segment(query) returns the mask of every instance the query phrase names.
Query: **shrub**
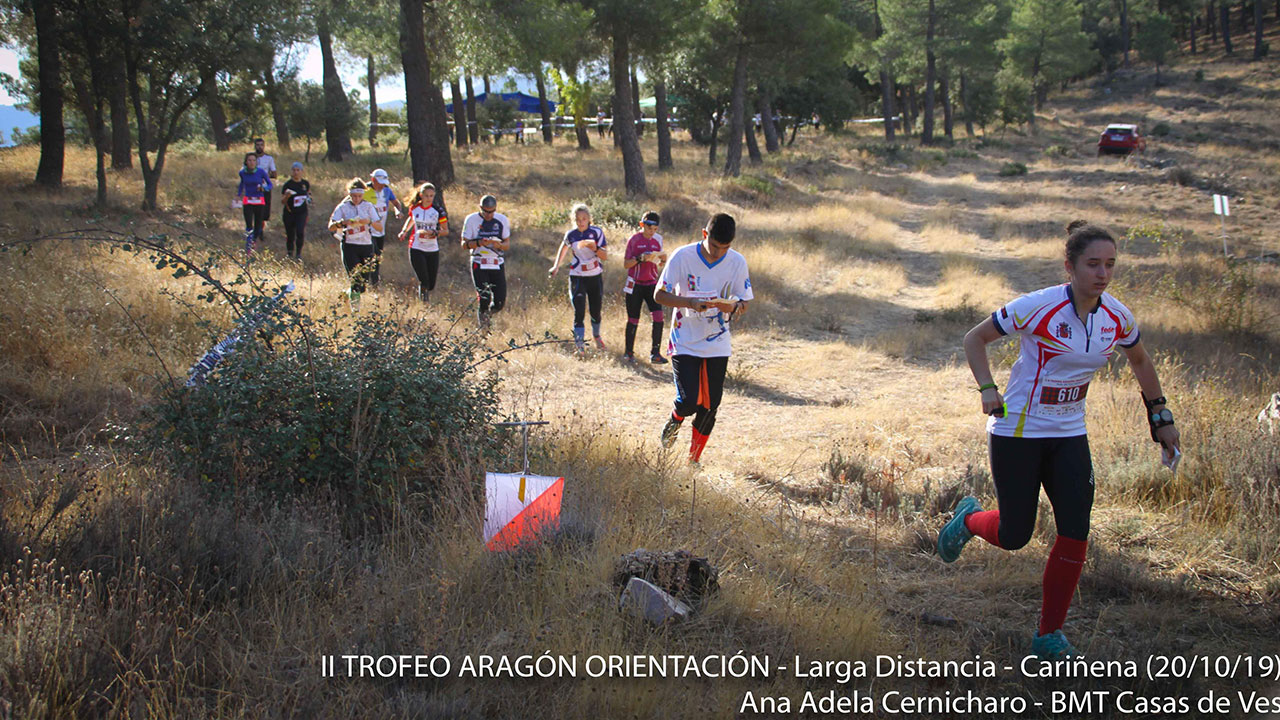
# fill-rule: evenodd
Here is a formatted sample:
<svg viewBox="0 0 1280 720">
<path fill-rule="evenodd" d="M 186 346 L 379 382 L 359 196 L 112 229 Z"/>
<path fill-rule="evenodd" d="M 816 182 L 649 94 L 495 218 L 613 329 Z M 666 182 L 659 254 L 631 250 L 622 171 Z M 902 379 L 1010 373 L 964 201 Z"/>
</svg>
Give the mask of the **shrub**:
<svg viewBox="0 0 1280 720">
<path fill-rule="evenodd" d="M 591 208 L 594 223 L 601 226 L 608 225 L 631 227 L 637 225 L 646 208 L 632 201 L 615 194 L 604 194 L 590 196 L 585 203 Z M 564 222 L 568 222 L 566 214 Z M 565 214 L 569 208 L 565 208 Z"/>
<path fill-rule="evenodd" d="M 1151 133 L 1153 136 L 1162 137 L 1168 136 L 1171 131 L 1170 124 L 1163 122 L 1158 123 L 1152 128 Z"/>
<path fill-rule="evenodd" d="M 1183 167 L 1174 167 L 1166 170 L 1166 177 L 1173 183 L 1182 186 L 1196 186 L 1198 181 L 1194 173 L 1190 169 Z"/>
<path fill-rule="evenodd" d="M 1002 166 L 998 172 L 999 176 L 1006 177 L 1023 175 L 1027 174 L 1028 169 L 1025 164 L 1018 162 L 1007 162 Z"/>
<path fill-rule="evenodd" d="M 1073 150 L 1067 146 L 1059 144 L 1055 144 L 1049 146 L 1044 149 L 1043 154 L 1049 157 L 1068 157 L 1075 154 Z"/>
<path fill-rule="evenodd" d="M 143 443 L 169 460 L 177 473 L 223 489 L 250 486 L 280 493 L 302 491 L 317 484 L 331 487 L 339 499 L 362 517 L 404 493 L 437 494 L 444 471 L 459 461 L 463 447 L 482 452 L 481 432 L 496 410 L 495 379 L 475 377 L 471 371 L 477 347 L 474 341 L 442 335 L 432 326 L 398 322 L 373 312 L 359 314 L 350 328 L 340 327 L 337 315 L 314 319 L 285 307 L 266 320 L 264 331 L 242 338 L 234 353 L 208 375 L 204 385 L 167 392 L 145 410 Z"/>
<path fill-rule="evenodd" d="M 1197 82 L 1204 82 L 1205 76 L 1203 69 L 1197 69 L 1194 75 L 1194 80 Z"/>
</svg>

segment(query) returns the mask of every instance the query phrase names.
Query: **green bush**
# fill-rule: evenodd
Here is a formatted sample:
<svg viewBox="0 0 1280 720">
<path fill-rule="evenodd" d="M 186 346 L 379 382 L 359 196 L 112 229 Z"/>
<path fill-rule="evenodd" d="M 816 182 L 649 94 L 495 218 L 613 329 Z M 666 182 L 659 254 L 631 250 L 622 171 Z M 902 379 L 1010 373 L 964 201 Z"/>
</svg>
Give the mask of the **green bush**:
<svg viewBox="0 0 1280 720">
<path fill-rule="evenodd" d="M 232 354 L 208 375 L 205 384 L 170 392 L 144 410 L 143 444 L 169 460 L 175 472 L 220 489 L 251 487 L 282 493 L 305 491 L 317 485 L 326 486 L 359 517 L 368 517 L 410 492 L 435 497 L 448 469 L 486 449 L 484 429 L 496 412 L 495 379 L 479 377 L 471 370 L 478 347 L 474 341 L 440 334 L 434 326 L 400 322 L 373 312 L 362 313 L 349 323 L 334 315 L 314 319 L 291 308 L 277 309 L 254 334 L 242 338 Z"/>
<path fill-rule="evenodd" d="M 1160 122 L 1155 125 L 1152 129 L 1151 134 L 1158 137 L 1164 137 L 1169 135 L 1171 131 L 1171 127 L 1168 123 Z"/>
<path fill-rule="evenodd" d="M 998 172 L 999 176 L 1006 177 L 1023 175 L 1027 174 L 1028 169 L 1025 164 L 1018 162 L 1007 162 L 1002 166 Z"/>
<path fill-rule="evenodd" d="M 1049 146 L 1044 149 L 1043 154 L 1049 157 L 1067 157 L 1072 156 L 1075 154 L 1073 149 L 1065 145 L 1059 144 L 1055 144 Z"/>
</svg>

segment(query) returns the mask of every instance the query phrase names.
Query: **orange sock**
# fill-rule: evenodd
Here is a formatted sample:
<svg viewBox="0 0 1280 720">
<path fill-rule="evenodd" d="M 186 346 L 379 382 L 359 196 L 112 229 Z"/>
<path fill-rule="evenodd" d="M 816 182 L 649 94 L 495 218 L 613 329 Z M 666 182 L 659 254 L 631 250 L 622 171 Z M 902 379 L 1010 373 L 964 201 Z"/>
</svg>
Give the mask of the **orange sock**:
<svg viewBox="0 0 1280 720">
<path fill-rule="evenodd" d="M 707 442 L 709 436 L 703 434 L 693 428 L 689 459 L 692 462 L 699 462 L 703 450 Z"/>
</svg>

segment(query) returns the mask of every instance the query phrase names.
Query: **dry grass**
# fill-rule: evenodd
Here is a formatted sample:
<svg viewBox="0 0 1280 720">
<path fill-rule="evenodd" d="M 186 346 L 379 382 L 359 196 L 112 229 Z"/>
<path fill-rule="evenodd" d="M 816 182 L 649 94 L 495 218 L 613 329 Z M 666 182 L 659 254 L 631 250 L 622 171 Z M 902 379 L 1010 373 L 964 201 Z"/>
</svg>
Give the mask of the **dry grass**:
<svg viewBox="0 0 1280 720">
<path fill-rule="evenodd" d="M 981 423 L 958 341 L 968 327 L 1013 295 L 1061 280 L 1061 227 L 1081 215 L 1123 232 L 1162 217 L 1181 244 L 1134 240 L 1123 249 L 1115 293 L 1136 310 L 1183 431 L 1187 455 L 1176 479 L 1160 468 L 1138 412 L 1136 383 L 1119 361 L 1090 390 L 1090 431 L 1098 488 L 1090 562 L 1066 631 L 1093 655 L 1130 658 L 1155 651 L 1272 652 L 1280 595 L 1278 440 L 1258 433 L 1251 416 L 1276 387 L 1280 273 L 1274 262 L 1224 263 L 1203 190 L 1167 183 L 1156 170 L 1090 156 L 1094 126 L 1118 116 L 1174 120 L 1174 133 L 1150 152 L 1245 187 L 1233 219 L 1233 249 L 1242 256 L 1275 250 L 1273 212 L 1258 196 L 1277 168 L 1274 156 L 1190 136 L 1246 120 L 1276 143 L 1273 112 L 1226 107 L 1188 79 L 1141 96 L 1142 78 L 1122 75 L 1112 97 L 1087 87 L 1071 90 L 1034 138 L 1011 132 L 971 154 L 876 150 L 871 136 L 809 137 L 750 171 L 752 182 L 726 182 L 705 165 L 705 149 L 677 143 L 677 171 L 649 176 L 668 243 L 688 243 L 711 210 L 732 209 L 759 299 L 734 329 L 735 356 L 716 432 L 696 474 L 657 449 L 655 436 L 672 397 L 665 368 L 622 366 L 621 249 L 630 228 L 610 226 L 604 333 L 610 349 L 581 362 L 554 345 L 512 354 L 499 366 L 505 412 L 553 421 L 553 430 L 535 444 L 535 469 L 568 477 L 564 533 L 539 550 L 511 557 L 490 556 L 477 545 L 479 468 L 457 467 L 451 491 L 431 506 L 404 506 L 384 535 L 352 535 L 341 523 L 341 498 L 279 504 L 248 495 L 213 500 L 188 480 L 169 476 L 115 440 L 168 371 L 179 376 L 230 318 L 227 308 L 196 301 L 197 285 L 155 269 L 144 257 L 67 239 L 0 256 L 0 431 L 10 450 L 0 469 L 0 557 L 10 573 L 0 584 L 0 693 L 17 715 L 208 717 L 311 716 L 525 717 L 530 707 L 564 717 L 732 715 L 746 689 L 797 695 L 810 685 L 789 676 L 757 681 L 328 681 L 317 674 L 320 653 L 571 654 L 745 653 L 849 660 L 879 653 L 952 659 L 1021 656 L 1034 620 L 1043 558 L 1054 528 L 1046 505 L 1029 549 L 1013 554 L 974 544 L 960 563 L 943 567 L 931 553 L 934 532 L 963 492 L 994 504 Z M 456 160 L 460 184 L 447 195 L 456 226 L 483 193 L 495 193 L 515 226 L 508 305 L 488 343 L 570 333 L 564 278 L 545 277 L 573 201 L 616 194 L 622 171 L 612 148 L 579 153 L 564 144 L 481 147 Z M 37 155 L 22 147 L 0 153 L 0 182 L 10 188 L 0 238 L 7 243 L 77 227 L 164 233 L 235 255 L 240 220 L 226 208 L 238 159 L 189 147 L 170 156 L 161 190 L 162 218 L 132 213 L 142 187 L 136 173 L 111 174 L 112 208 L 93 212 L 91 156 L 71 151 L 65 191 L 42 195 L 24 186 Z M 607 579 L 614 557 L 637 547 L 691 549 L 720 567 L 723 592 L 694 623 L 651 631 L 619 618 Z M 417 304 L 412 273 L 398 245 L 388 251 L 383 285 L 365 304 L 468 331 L 474 296 L 460 251 L 447 247 L 433 305 Z M 269 287 L 294 279 L 313 314 L 348 313 L 337 248 L 314 224 L 301 267 L 277 261 L 278 224 L 252 276 Z M 408 186 L 403 155 L 363 153 L 355 163 L 309 165 L 321 216 L 351 175 L 385 166 L 398 190 Z M 1271 76 L 1224 63 L 1204 65 L 1208 81 L 1248 100 L 1277 88 Z M 1008 343 L 991 348 L 1000 381 L 1013 358 Z M 1010 160 L 1027 164 L 1027 176 L 1003 179 L 995 172 Z M 1235 287 L 1252 311 L 1243 316 L 1222 300 Z M 1196 121 L 1171 116 L 1165 106 L 1198 108 Z M 1054 143 L 1076 154 L 1044 156 Z"/>
</svg>

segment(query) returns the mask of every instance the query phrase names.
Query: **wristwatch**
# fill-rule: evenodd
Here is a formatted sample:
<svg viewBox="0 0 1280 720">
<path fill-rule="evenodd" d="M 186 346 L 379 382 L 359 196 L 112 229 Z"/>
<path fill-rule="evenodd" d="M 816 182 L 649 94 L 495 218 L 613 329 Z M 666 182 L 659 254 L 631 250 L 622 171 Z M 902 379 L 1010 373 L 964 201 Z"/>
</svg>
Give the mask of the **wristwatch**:
<svg viewBox="0 0 1280 720">
<path fill-rule="evenodd" d="M 1166 426 L 1174 423 L 1173 415 L 1170 410 L 1166 407 L 1157 412 L 1152 412 L 1150 416 L 1150 423 L 1156 428 Z"/>
</svg>

